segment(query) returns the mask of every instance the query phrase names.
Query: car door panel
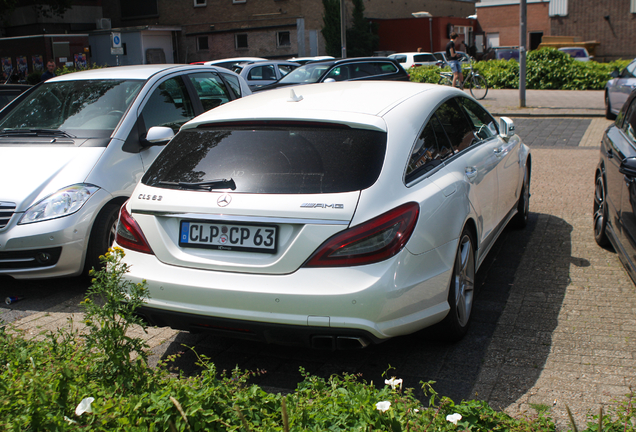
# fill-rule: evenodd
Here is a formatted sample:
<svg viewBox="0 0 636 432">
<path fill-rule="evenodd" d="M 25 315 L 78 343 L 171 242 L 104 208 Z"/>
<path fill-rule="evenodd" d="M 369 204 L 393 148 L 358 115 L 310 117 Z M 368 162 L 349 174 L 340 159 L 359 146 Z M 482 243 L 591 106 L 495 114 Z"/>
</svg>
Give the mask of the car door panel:
<svg viewBox="0 0 636 432">
<path fill-rule="evenodd" d="M 623 124 L 618 134 L 622 144 L 623 157 L 618 175 L 621 181 L 621 204 L 620 211 L 621 233 L 622 243 L 631 265 L 636 262 L 636 160 L 633 159 L 636 157 L 636 103 L 632 102 L 630 107 L 625 112 L 625 116 Z"/>
</svg>

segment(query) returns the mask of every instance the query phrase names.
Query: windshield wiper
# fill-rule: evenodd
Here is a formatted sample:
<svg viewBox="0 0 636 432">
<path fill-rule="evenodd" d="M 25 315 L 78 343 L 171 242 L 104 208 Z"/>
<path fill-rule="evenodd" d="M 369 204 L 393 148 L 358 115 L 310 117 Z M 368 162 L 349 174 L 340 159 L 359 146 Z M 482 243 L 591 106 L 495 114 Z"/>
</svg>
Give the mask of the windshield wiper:
<svg viewBox="0 0 636 432">
<path fill-rule="evenodd" d="M 0 136 L 42 136 L 59 137 L 76 138 L 76 137 L 62 130 L 54 129 L 37 129 L 2 129 L 0 132 Z"/>
<path fill-rule="evenodd" d="M 236 185 L 233 179 L 219 179 L 207 181 L 191 183 L 189 182 L 174 182 L 162 181 L 157 184 L 164 186 L 177 186 L 185 189 L 200 190 L 204 190 L 211 191 L 215 189 L 229 189 L 234 190 L 236 189 Z"/>
</svg>

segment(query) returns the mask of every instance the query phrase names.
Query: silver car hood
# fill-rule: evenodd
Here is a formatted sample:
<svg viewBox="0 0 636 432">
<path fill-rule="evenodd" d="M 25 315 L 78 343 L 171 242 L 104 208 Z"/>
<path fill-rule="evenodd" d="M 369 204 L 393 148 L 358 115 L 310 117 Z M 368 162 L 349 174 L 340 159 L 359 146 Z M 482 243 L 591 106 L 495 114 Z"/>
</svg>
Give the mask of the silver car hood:
<svg viewBox="0 0 636 432">
<path fill-rule="evenodd" d="M 23 212 L 34 203 L 64 187 L 83 182 L 103 153 L 104 147 L 73 147 L 37 146 L 22 145 L 18 146 L 0 146 L 0 201 L 16 203 L 16 212 Z"/>
</svg>

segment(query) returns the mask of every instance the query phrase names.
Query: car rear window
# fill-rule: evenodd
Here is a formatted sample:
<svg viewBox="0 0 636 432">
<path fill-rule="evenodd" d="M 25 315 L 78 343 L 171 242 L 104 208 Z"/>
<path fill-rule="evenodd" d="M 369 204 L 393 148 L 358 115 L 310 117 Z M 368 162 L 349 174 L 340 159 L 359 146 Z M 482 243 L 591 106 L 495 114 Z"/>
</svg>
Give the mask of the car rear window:
<svg viewBox="0 0 636 432">
<path fill-rule="evenodd" d="M 277 125 L 232 126 L 190 129 L 179 132 L 151 166 L 142 179 L 143 184 L 159 187 L 179 187 L 164 184 L 184 182 L 192 183 L 223 179 L 233 179 L 236 185 L 235 192 L 279 194 L 306 194 L 347 192 L 366 189 L 378 179 L 385 157 L 387 136 L 385 132 L 356 129 L 338 125 L 314 126 L 303 124 L 281 124 Z"/>
<path fill-rule="evenodd" d="M 435 62 L 437 61 L 436 57 L 432 54 L 417 54 L 419 55 L 414 55 L 414 61 L 417 62 Z"/>
</svg>

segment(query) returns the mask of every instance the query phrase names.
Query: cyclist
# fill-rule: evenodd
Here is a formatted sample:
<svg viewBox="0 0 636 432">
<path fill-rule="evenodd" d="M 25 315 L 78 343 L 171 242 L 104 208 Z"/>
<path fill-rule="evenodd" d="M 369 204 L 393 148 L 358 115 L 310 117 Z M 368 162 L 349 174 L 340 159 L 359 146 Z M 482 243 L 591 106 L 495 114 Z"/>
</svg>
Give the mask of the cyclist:
<svg viewBox="0 0 636 432">
<path fill-rule="evenodd" d="M 446 46 L 446 57 L 453 73 L 453 77 L 452 84 L 453 87 L 457 86 L 463 89 L 463 76 L 461 68 L 460 60 L 461 56 L 456 52 L 455 45 L 455 41 L 459 35 L 455 32 L 450 33 L 450 42 Z"/>
</svg>

